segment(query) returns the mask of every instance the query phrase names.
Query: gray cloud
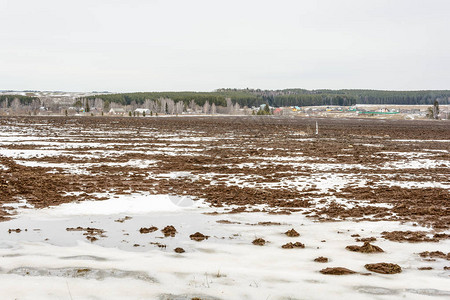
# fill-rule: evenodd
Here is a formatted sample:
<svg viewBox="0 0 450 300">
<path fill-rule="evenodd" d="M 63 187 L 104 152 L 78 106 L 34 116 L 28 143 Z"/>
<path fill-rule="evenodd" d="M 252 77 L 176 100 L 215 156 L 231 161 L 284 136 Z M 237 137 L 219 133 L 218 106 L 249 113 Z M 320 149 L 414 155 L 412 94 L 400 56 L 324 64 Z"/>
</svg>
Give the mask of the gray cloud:
<svg viewBox="0 0 450 300">
<path fill-rule="evenodd" d="M 447 89 L 450 76 L 450 49 L 449 28 L 450 2 L 445 0 L 388 0 L 242 1 L 219 1 L 85 0 L 74 1 L 48 0 L 0 0 L 0 89 L 36 89 L 81 91 L 98 90 L 124 91 L 191 90 L 210 90 L 221 87 L 283 88 L 287 87 L 318 88 L 429 89 Z"/>
</svg>

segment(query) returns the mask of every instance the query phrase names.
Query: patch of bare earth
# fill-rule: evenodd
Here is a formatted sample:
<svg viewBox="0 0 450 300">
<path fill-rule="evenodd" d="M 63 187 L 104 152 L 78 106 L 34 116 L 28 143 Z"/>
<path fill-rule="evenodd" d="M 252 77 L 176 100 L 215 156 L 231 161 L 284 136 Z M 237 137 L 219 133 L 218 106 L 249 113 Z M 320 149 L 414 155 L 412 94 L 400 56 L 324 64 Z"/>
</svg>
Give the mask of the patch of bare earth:
<svg viewBox="0 0 450 300">
<path fill-rule="evenodd" d="M 30 205 L 39 208 L 75 201 L 103 200 L 95 194 L 109 192 L 118 195 L 139 192 L 162 194 L 188 195 L 202 199 L 216 209 L 216 214 L 236 214 L 246 212 L 259 212 L 278 215 L 282 214 L 301 213 L 320 221 L 333 221 L 348 220 L 363 221 L 394 220 L 404 222 L 411 222 L 432 227 L 437 236 L 431 237 L 410 236 L 404 237 L 386 234 L 385 238 L 401 241 L 434 241 L 449 238 L 441 232 L 450 227 L 450 190 L 433 186 L 429 188 L 390 186 L 385 181 L 410 182 L 429 182 L 445 184 L 448 180 L 448 143 L 438 141 L 449 138 L 450 122 L 437 122 L 390 120 L 373 120 L 369 122 L 356 119 L 262 118 L 247 117 L 229 118 L 185 117 L 162 118 L 2 117 L 0 121 L 0 131 L 11 135 L 23 130 L 42 140 L 59 139 L 61 155 L 51 156 L 42 155 L 15 159 L 2 155 L 1 149 L 21 151 L 32 150 L 44 150 L 49 146 L 23 142 L 0 145 L 0 204 L 10 204 L 25 200 Z M 313 184 L 299 188 L 287 183 L 303 178 L 320 177 L 325 180 L 324 171 L 313 167 L 319 162 L 329 166 L 328 173 L 355 179 L 342 189 L 331 188 L 322 190 Z M 438 163 L 433 168 L 386 168 L 404 158 L 388 153 L 411 153 L 429 153 Z M 316 121 L 320 122 L 320 134 L 300 138 L 297 133 L 303 132 Z M 0 205 L 0 220 L 6 220 L 15 211 Z M 181 171 L 191 175 L 187 177 L 169 177 L 161 175 Z M 83 172 L 72 173 L 73 168 L 88 163 Z M 40 167 L 23 166 L 23 162 L 41 163 Z M 111 151 L 111 155 L 91 155 L 96 151 Z M 131 160 L 153 162 L 140 165 L 129 164 Z M 62 164 L 62 167 L 45 167 L 46 163 Z M 352 204 L 348 206 L 339 201 L 333 201 L 334 197 Z M 301 166 L 296 165 L 299 155 L 303 158 Z M 365 188 L 357 185 L 362 181 L 367 181 Z"/>
<path fill-rule="evenodd" d="M 367 270 L 378 273 L 385 274 L 394 274 L 402 272 L 402 270 L 400 266 L 396 264 L 390 263 L 377 263 L 373 264 L 366 264 L 365 267 Z"/>
<path fill-rule="evenodd" d="M 327 275 L 344 275 L 355 274 L 356 272 L 352 270 L 342 267 L 329 267 L 331 268 L 327 268 L 320 270 L 320 273 Z"/>
<path fill-rule="evenodd" d="M 347 250 L 355 252 L 368 253 L 373 253 L 384 252 L 381 248 L 375 245 L 373 245 L 368 242 L 364 242 L 364 243 L 362 246 L 352 245 L 346 247 Z"/>
</svg>

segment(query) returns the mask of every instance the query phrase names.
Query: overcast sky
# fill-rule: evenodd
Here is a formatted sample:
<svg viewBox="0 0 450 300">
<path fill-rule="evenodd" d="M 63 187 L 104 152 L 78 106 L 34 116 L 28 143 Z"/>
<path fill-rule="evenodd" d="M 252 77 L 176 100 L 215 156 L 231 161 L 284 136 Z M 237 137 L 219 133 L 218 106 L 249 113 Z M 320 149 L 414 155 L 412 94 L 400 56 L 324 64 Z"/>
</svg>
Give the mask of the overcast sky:
<svg viewBox="0 0 450 300">
<path fill-rule="evenodd" d="M 116 92 L 182 90 L 209 91 L 223 87 L 275 89 L 288 88 L 362 88 L 407 90 L 430 89 L 450 89 L 450 0 L 316 0 L 274 1 L 254 0 L 225 1 L 203 0 L 0 0 L 0 89 L 20 89 L 80 91 L 105 90 Z"/>
</svg>

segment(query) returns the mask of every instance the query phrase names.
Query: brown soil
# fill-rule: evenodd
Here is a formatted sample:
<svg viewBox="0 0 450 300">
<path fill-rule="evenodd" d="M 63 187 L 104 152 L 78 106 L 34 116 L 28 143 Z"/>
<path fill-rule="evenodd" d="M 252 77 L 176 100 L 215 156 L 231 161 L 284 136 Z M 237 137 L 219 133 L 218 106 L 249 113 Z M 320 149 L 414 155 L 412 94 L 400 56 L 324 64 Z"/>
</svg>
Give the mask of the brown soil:
<svg viewBox="0 0 450 300">
<path fill-rule="evenodd" d="M 162 249 L 166 249 L 167 247 L 167 245 L 157 242 L 150 242 L 149 244 L 155 245 L 160 248 Z"/>
<path fill-rule="evenodd" d="M 190 239 L 196 241 L 202 241 L 209 238 L 210 237 L 202 234 L 203 233 L 197 232 L 195 233 L 190 235 Z"/>
<path fill-rule="evenodd" d="M 142 233 L 147 233 L 154 232 L 159 229 L 157 228 L 159 227 L 152 226 L 150 227 L 141 227 L 141 229 L 139 229 L 139 232 Z"/>
<path fill-rule="evenodd" d="M 356 272 L 343 267 L 334 267 L 330 268 L 326 268 L 319 271 L 323 274 L 330 275 L 344 275 L 355 274 Z"/>
<path fill-rule="evenodd" d="M 80 227 L 72 228 L 66 228 L 66 231 L 85 231 L 84 235 L 88 234 L 91 235 L 100 235 L 100 236 L 104 234 L 106 232 L 102 229 L 88 227 L 84 228 L 79 226 Z"/>
<path fill-rule="evenodd" d="M 289 237 L 299 237 L 300 235 L 296 230 L 292 229 L 285 232 L 285 234 Z"/>
<path fill-rule="evenodd" d="M 450 260 L 450 252 L 446 254 L 440 251 L 434 251 L 428 252 L 430 251 L 427 251 L 419 253 L 420 256 L 424 258 L 428 257 L 433 258 L 440 258 L 448 260 Z"/>
<path fill-rule="evenodd" d="M 364 242 L 363 246 L 351 245 L 346 247 L 347 250 L 355 252 L 367 253 L 371 253 L 384 252 L 380 247 L 373 245 L 372 245 L 368 242 Z"/>
<path fill-rule="evenodd" d="M 277 222 L 266 221 L 264 222 L 259 222 L 255 224 L 250 224 L 252 225 L 267 226 L 275 226 L 282 225 L 281 223 Z"/>
<path fill-rule="evenodd" d="M 98 240 L 98 237 L 106 237 L 105 232 L 103 229 L 94 228 L 88 227 L 84 228 L 79 226 L 80 227 L 72 228 L 66 228 L 66 231 L 84 231 L 83 235 L 87 237 L 85 238 L 91 242 Z"/>
<path fill-rule="evenodd" d="M 120 218 L 116 220 L 113 221 L 117 222 L 122 223 L 125 221 L 132 219 L 132 217 L 128 216 L 123 217 L 125 218 Z"/>
<path fill-rule="evenodd" d="M 220 224 L 241 224 L 240 222 L 236 222 L 228 220 L 217 220 L 216 222 Z"/>
<path fill-rule="evenodd" d="M 373 242 L 377 240 L 375 237 L 368 237 L 366 238 L 356 238 L 355 240 L 358 242 Z"/>
<path fill-rule="evenodd" d="M 177 253 L 183 253 L 186 251 L 182 248 L 178 247 L 173 250 Z"/>
<path fill-rule="evenodd" d="M 366 186 L 368 187 L 347 187 L 343 189 L 339 193 L 335 193 L 335 196 L 340 198 L 359 201 L 364 200 L 373 203 L 388 203 L 394 206 L 391 210 L 383 207 L 370 207 L 368 210 L 358 206 L 350 209 L 346 209 L 338 205 L 333 209 L 335 214 L 345 217 L 363 216 L 369 213 L 374 215 L 378 219 L 382 219 L 388 217 L 392 219 L 391 213 L 395 213 L 402 220 L 407 220 L 418 219 L 420 223 L 429 222 L 434 223 L 436 228 L 447 228 L 449 225 L 448 202 L 450 198 L 450 191 L 440 188 L 412 188 L 408 189 L 397 187 L 379 186 L 381 187 Z"/>
<path fill-rule="evenodd" d="M 255 245 L 264 246 L 266 242 L 265 240 L 261 238 L 258 238 L 252 241 L 254 242 L 251 242 Z"/>
<path fill-rule="evenodd" d="M 177 232 L 174 226 L 170 225 L 167 226 L 161 230 L 163 233 L 165 237 L 173 237 L 175 236 Z"/>
<path fill-rule="evenodd" d="M 378 273 L 385 274 L 394 274 L 402 272 L 402 270 L 400 266 L 396 264 L 388 263 L 377 263 L 373 264 L 366 264 L 365 267 L 367 270 Z"/>
<path fill-rule="evenodd" d="M 292 243 L 290 242 L 288 243 L 287 243 L 283 245 L 282 246 L 283 249 L 287 249 L 300 248 L 305 248 L 305 245 L 299 242 Z"/>
<path fill-rule="evenodd" d="M 203 199 L 221 213 L 235 213 L 260 211 L 270 214 L 285 214 L 301 212 L 320 221 L 359 220 L 392 220 L 414 222 L 442 231 L 450 226 L 450 191 L 439 188 L 407 188 L 384 186 L 385 180 L 430 182 L 443 183 L 448 182 L 448 168 L 443 164 L 449 162 L 448 143 L 430 140 L 446 139 L 450 130 L 450 122 L 404 121 L 400 120 L 318 119 L 321 130 L 318 136 L 313 135 L 300 142 L 297 133 L 316 123 L 314 118 L 270 118 L 240 117 L 218 118 L 180 116 L 171 118 L 45 117 L 0 117 L 0 130 L 11 133 L 30 132 L 41 140 L 57 138 L 62 142 L 99 143 L 97 147 L 86 146 L 75 148 L 68 145 L 60 156 L 39 156 L 20 159 L 22 161 L 71 164 L 90 163 L 95 165 L 86 168 L 87 174 L 71 174 L 70 168 L 30 167 L 19 164 L 17 160 L 0 155 L 0 199 L 0 204 L 16 203 L 20 198 L 37 208 L 76 201 L 105 199 L 94 196 L 98 193 L 129 194 L 138 191 L 160 194 L 186 194 Z M 312 185 L 300 191 L 283 182 L 304 177 L 321 176 L 323 172 L 312 167 L 318 161 L 334 166 L 332 173 L 350 177 L 357 181 L 367 180 L 367 187 L 360 187 L 354 183 L 341 190 L 331 189 L 322 192 Z M 427 152 L 442 164 L 434 168 L 412 169 L 385 169 L 380 167 L 398 161 L 399 157 L 389 152 Z M 160 174 L 184 170 L 200 177 L 194 181 L 183 178 L 154 178 Z M 48 145 L 15 143 L 10 145 L 1 145 L 0 149 L 43 150 Z M 129 165 L 106 165 L 106 163 L 124 163 L 133 160 L 152 160 L 157 162 L 141 168 Z M 353 203 L 351 208 L 330 200 L 325 205 L 317 206 L 324 198 L 333 196 Z M 77 156 L 92 154 L 93 150 L 116 151 L 115 155 L 81 158 Z M 176 135 L 181 138 L 197 138 L 187 147 L 166 136 Z M 7 220 L 14 211 L 0 205 L 0 220 Z M 299 153 L 306 158 L 306 166 L 299 167 L 292 165 Z M 261 165 L 261 157 L 283 157 L 287 163 L 280 163 L 275 160 L 265 160 Z M 161 148 L 177 148 L 177 155 L 167 155 Z M 250 207 L 257 204 L 266 204 L 265 208 L 260 210 Z M 248 186 L 232 183 L 242 179 Z M 266 183 L 281 183 L 275 187 L 267 187 Z M 223 211 L 229 205 L 237 205 L 234 209 Z M 206 173 L 215 175 L 207 178 L 201 175 Z M 375 206 L 381 203 L 387 204 L 391 207 Z M 350 166 L 344 169 L 338 167 L 343 164 Z M 415 139 L 428 140 L 425 144 Z M 427 150 L 441 150 L 432 153 Z M 407 142 L 396 139 L 412 140 Z"/>
<path fill-rule="evenodd" d="M 447 239 L 449 236 L 446 234 L 435 234 L 430 237 L 430 234 L 426 232 L 420 231 L 394 231 L 390 232 L 382 232 L 382 237 L 391 241 L 402 242 L 413 242 L 411 243 L 420 242 L 437 242 L 441 239 Z"/>
<path fill-rule="evenodd" d="M 8 229 L 8 233 L 13 233 L 11 232 L 20 233 L 22 230 L 20 228 L 16 228 L 18 229 Z"/>
<path fill-rule="evenodd" d="M 328 258 L 326 257 L 321 256 L 314 259 L 315 262 L 323 263 L 327 263 L 328 262 Z"/>
<path fill-rule="evenodd" d="M 419 267 L 418 270 L 431 270 L 434 268 L 430 267 Z"/>
<path fill-rule="evenodd" d="M 91 236 L 87 235 L 86 238 L 87 239 L 91 242 L 93 242 L 97 240 L 98 240 L 98 238 L 94 236 Z"/>
</svg>

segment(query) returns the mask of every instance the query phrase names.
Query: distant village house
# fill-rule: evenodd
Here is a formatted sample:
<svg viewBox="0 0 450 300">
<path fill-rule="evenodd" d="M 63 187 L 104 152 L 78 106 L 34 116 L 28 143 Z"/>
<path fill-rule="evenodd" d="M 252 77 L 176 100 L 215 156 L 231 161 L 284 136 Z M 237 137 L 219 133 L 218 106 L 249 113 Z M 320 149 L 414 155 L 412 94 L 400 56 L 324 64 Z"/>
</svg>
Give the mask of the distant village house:
<svg viewBox="0 0 450 300">
<path fill-rule="evenodd" d="M 111 108 L 109 112 L 110 115 L 124 115 L 126 112 L 124 108 Z"/>
</svg>

